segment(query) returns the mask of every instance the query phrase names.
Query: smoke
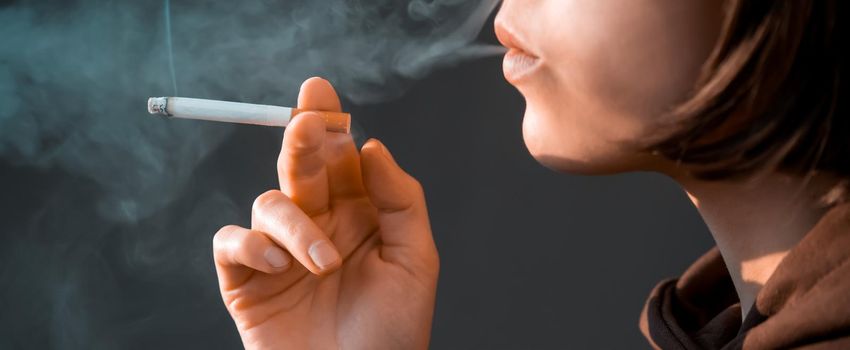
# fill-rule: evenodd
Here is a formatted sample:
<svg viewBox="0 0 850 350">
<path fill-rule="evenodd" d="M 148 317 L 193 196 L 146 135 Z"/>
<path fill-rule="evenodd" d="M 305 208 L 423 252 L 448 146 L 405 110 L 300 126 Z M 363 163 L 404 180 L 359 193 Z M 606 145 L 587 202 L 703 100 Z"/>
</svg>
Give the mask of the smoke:
<svg viewBox="0 0 850 350">
<path fill-rule="evenodd" d="M 45 167 L 57 166 L 94 179 L 107 190 L 108 196 L 100 201 L 104 216 L 114 220 L 139 220 L 174 199 L 167 195 L 182 187 L 192 169 L 228 132 L 227 128 L 211 128 L 199 123 L 168 123 L 146 116 L 143 106 L 147 96 L 175 95 L 177 91 L 186 96 L 225 99 L 263 103 L 292 104 L 301 81 L 316 74 L 331 79 L 343 97 L 358 104 L 379 102 L 403 93 L 410 79 L 418 78 L 439 65 L 498 53 L 500 49 L 472 43 L 496 3 L 492 1 L 424 0 L 332 1 L 247 1 L 237 4 L 219 1 L 175 3 L 163 2 L 117 2 L 79 1 L 49 5 L 24 3 L 8 5 L 0 11 L 0 32 L 5 42 L 0 51 L 0 155 L 15 162 Z"/>
<path fill-rule="evenodd" d="M 199 164 L 232 132 L 232 127 L 207 123 L 166 121 L 146 115 L 146 97 L 173 95 L 286 105 L 294 104 L 300 82 L 311 76 L 322 76 L 332 81 L 342 97 L 354 104 L 376 103 L 399 96 L 416 79 L 441 66 L 502 52 L 497 48 L 473 42 L 497 3 L 493 0 L 460 0 L 194 1 L 0 1 L 0 158 L 9 165 L 64 172 L 79 188 L 60 188 L 45 197 L 38 210 L 12 233 L 20 238 L 4 246 L 0 282 L 19 286 L 5 290 L 3 299 L 30 297 L 34 302 L 23 306 L 3 305 L 5 309 L 34 313 L 31 325 L 18 323 L 11 331 L 48 327 L 51 335 L 45 345 L 64 348 L 122 348 L 123 335 L 151 327 L 151 310 L 130 310 L 125 299 L 108 294 L 122 292 L 119 283 L 134 285 L 139 280 L 197 280 L 198 290 L 214 290 L 207 280 L 187 275 L 190 271 L 163 268 L 179 263 L 207 271 L 208 237 L 182 237 L 184 244 L 197 246 L 197 251 L 173 251 L 173 231 L 198 229 L 206 216 L 237 217 L 232 203 L 224 194 L 211 192 L 198 199 L 191 213 L 169 215 L 163 210 L 179 200 Z M 95 333 L 107 330 L 116 335 L 92 341 Z M 105 246 L 122 248 L 112 256 L 97 249 Z M 164 300 L 147 301 L 147 308 L 160 308 Z M 0 327 L 17 321 L 0 316 Z M 100 313 L 93 313 L 90 303 L 100 305 Z M 28 265 L 24 274 L 12 270 Z"/>
</svg>

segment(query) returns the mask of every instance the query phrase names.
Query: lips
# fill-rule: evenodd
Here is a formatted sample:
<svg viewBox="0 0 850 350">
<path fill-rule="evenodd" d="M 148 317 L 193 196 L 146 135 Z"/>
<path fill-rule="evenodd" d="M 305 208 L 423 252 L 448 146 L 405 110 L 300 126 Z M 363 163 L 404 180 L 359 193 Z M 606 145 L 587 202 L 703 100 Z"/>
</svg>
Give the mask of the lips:
<svg viewBox="0 0 850 350">
<path fill-rule="evenodd" d="M 518 49 L 511 49 L 506 54 L 503 61 L 503 72 L 507 80 L 513 84 L 520 82 L 524 78 L 534 72 L 539 65 L 539 58 L 538 58 Z"/>
<path fill-rule="evenodd" d="M 534 54 L 525 49 L 520 40 L 504 24 L 497 22 L 495 26 L 495 31 L 498 39 L 502 45 L 509 49 L 504 58 L 503 65 L 503 72 L 507 80 L 511 83 L 515 85 L 523 80 L 540 67 L 540 58 Z"/>
</svg>

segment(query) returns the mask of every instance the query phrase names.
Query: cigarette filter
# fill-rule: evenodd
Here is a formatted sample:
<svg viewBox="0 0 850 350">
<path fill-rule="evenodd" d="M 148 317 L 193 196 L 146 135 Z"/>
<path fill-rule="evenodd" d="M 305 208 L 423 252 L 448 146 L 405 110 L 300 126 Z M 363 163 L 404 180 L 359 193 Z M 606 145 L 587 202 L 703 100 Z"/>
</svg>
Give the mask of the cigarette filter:
<svg viewBox="0 0 850 350">
<path fill-rule="evenodd" d="M 148 101 L 148 111 L 152 114 L 176 118 L 202 120 L 259 125 L 285 127 L 297 114 L 308 110 L 278 106 L 253 104 L 203 99 L 176 97 L 150 97 Z M 343 133 L 350 133 L 351 114 L 338 112 L 316 111 L 309 110 L 321 115 L 325 119 L 328 131 Z"/>
</svg>

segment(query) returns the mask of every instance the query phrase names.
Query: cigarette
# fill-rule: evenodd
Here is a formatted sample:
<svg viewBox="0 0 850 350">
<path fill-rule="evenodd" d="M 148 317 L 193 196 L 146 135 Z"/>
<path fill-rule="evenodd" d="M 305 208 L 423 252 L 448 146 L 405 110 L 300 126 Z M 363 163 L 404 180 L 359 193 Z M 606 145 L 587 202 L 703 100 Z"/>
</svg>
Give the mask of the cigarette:
<svg viewBox="0 0 850 350">
<path fill-rule="evenodd" d="M 288 125 L 294 116 L 302 112 L 309 111 L 319 114 L 326 120 L 326 131 L 342 133 L 350 133 L 351 117 L 349 113 L 317 111 L 269 105 L 264 105 L 214 100 L 179 97 L 150 97 L 147 102 L 148 110 L 151 114 L 177 118 L 247 124 L 284 127 Z"/>
</svg>

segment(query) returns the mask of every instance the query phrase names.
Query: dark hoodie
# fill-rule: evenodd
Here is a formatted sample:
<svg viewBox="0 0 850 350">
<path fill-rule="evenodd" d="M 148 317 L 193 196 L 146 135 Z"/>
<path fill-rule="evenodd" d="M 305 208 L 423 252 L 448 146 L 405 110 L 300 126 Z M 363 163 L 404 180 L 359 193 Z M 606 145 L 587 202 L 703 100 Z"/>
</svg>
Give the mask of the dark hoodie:
<svg viewBox="0 0 850 350">
<path fill-rule="evenodd" d="M 732 281 L 717 249 L 713 249 L 698 260 L 678 279 L 665 280 L 655 287 L 646 303 L 640 319 L 640 329 L 656 349 L 784 349 L 791 348 L 810 349 L 850 349 L 850 203 L 844 203 L 831 209 L 787 255 L 760 291 L 752 308 L 742 323 L 740 306 Z"/>
</svg>

